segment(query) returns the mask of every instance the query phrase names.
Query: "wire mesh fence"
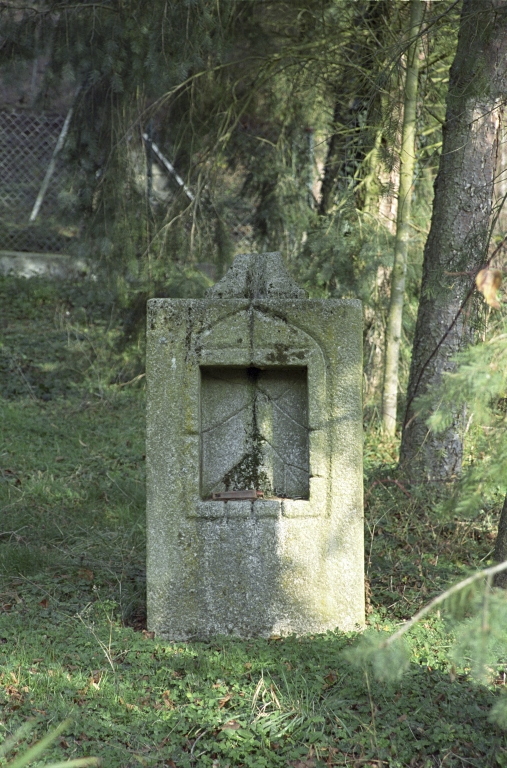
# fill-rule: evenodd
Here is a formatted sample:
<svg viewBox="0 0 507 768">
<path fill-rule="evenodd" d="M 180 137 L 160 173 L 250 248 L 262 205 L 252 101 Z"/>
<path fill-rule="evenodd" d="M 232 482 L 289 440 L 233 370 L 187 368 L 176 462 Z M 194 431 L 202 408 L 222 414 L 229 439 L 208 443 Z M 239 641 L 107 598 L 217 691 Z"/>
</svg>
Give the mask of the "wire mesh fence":
<svg viewBox="0 0 507 768">
<path fill-rule="evenodd" d="M 65 152 L 56 151 L 63 145 L 69 116 L 48 112 L 39 112 L 17 109 L 2 109 L 0 113 L 0 251 L 33 252 L 43 254 L 69 252 L 69 248 L 80 232 L 79 222 L 69 221 L 68 192 L 71 171 L 66 163 Z M 192 204 L 194 193 L 179 176 L 172 164 L 148 135 L 144 134 L 145 141 L 149 141 L 152 150 L 148 155 L 147 165 L 142 147 L 136 162 L 139 167 L 136 176 L 138 185 L 144 189 L 150 200 L 156 206 L 161 217 L 161 227 L 164 223 L 163 214 L 175 194 L 184 194 Z M 223 213 L 224 225 L 229 231 L 235 250 L 250 250 L 252 237 L 251 211 L 225 204 Z"/>
<path fill-rule="evenodd" d="M 65 119 L 63 115 L 51 113 L 36 113 L 23 110 L 0 110 L 0 250 L 27 251 L 43 253 L 65 251 L 70 243 L 62 217 L 59 197 L 65 174 L 65 167 L 62 157 L 55 158 L 55 166 L 36 218 L 31 223 L 30 218 L 52 159 Z"/>
</svg>

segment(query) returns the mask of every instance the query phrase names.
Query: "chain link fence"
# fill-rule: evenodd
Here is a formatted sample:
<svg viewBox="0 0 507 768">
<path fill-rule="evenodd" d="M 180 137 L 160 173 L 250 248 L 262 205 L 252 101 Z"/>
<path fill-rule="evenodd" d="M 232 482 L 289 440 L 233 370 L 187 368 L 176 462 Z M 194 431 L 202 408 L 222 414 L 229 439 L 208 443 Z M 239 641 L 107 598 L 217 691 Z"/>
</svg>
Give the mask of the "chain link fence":
<svg viewBox="0 0 507 768">
<path fill-rule="evenodd" d="M 70 245 L 79 234 L 78 222 L 69 222 L 69 213 L 64 210 L 69 171 L 65 163 L 65 152 L 57 152 L 63 143 L 67 128 L 65 115 L 55 113 L 3 108 L 0 112 L 0 251 L 26 252 L 43 254 L 68 252 Z M 183 190 L 191 203 L 194 199 L 194 194 L 179 176 L 175 168 L 159 148 L 145 133 L 145 141 L 149 141 L 152 149 L 148 171 L 143 167 L 139 177 L 149 196 L 158 199 L 159 204 L 166 205 L 177 190 Z M 229 231 L 236 250 L 251 250 L 252 233 L 251 210 L 235 210 L 235 206 L 225 206 L 224 223 Z"/>
<path fill-rule="evenodd" d="M 30 218 L 51 162 L 65 119 L 62 115 L 51 113 L 36 113 L 23 110 L 0 110 L 0 250 L 46 253 L 62 253 L 68 248 L 70 237 L 61 215 L 61 206 L 59 202 L 59 194 L 63 187 L 65 168 L 62 158 L 56 156 L 54 169 L 35 220 L 31 222 Z"/>
</svg>

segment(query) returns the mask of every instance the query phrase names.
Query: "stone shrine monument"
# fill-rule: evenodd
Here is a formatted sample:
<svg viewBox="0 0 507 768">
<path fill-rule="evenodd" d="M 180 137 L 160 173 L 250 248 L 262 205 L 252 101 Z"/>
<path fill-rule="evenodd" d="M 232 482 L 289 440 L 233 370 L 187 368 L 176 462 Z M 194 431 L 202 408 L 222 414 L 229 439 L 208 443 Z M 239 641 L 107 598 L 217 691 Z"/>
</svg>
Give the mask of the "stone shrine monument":
<svg viewBox="0 0 507 768">
<path fill-rule="evenodd" d="M 316 633 L 334 629 L 355 630 L 364 625 L 362 470 L 362 312 L 359 300 L 312 300 L 289 278 L 279 253 L 238 255 L 228 273 L 199 300 L 155 299 L 148 302 L 147 403 L 148 530 L 147 557 L 148 628 L 164 639 L 176 640 L 207 639 L 221 633 L 243 637 Z"/>
</svg>

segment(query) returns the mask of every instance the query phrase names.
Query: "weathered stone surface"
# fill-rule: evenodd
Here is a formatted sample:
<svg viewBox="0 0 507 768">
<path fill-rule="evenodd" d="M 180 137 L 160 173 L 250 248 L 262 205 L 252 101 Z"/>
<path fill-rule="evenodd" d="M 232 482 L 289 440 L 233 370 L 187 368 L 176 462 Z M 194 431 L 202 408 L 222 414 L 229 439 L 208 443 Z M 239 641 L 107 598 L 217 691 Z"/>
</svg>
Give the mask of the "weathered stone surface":
<svg viewBox="0 0 507 768">
<path fill-rule="evenodd" d="M 201 369 L 201 494 L 203 498 L 211 497 L 212 492 L 247 489 L 262 490 L 266 496 L 309 498 L 309 445 L 307 369 L 272 369 L 220 367 Z"/>
<path fill-rule="evenodd" d="M 229 273 L 200 300 L 153 299 L 148 306 L 148 411 L 147 454 L 148 476 L 148 627 L 164 638 L 183 640 L 230 633 L 242 636 L 318 632 L 337 628 L 351 631 L 364 623 L 362 476 L 361 360 L 362 315 L 359 301 L 311 300 L 289 279 L 278 254 L 250 254 L 237 257 Z M 263 489 L 264 500 L 211 501 L 213 491 Z"/>
<path fill-rule="evenodd" d="M 255 253 L 238 255 L 226 275 L 217 283 L 206 292 L 210 298 L 247 298 L 251 299 L 275 297 L 280 296 L 298 298 L 304 298 L 308 295 L 289 276 L 284 266 L 280 253 L 276 252 L 259 254 Z"/>
<path fill-rule="evenodd" d="M 43 276 L 68 279 L 70 278 L 85 277 L 96 279 L 92 273 L 90 265 L 81 259 L 77 259 L 63 254 L 46 254 L 0 250 L 0 276 L 13 275 L 28 278 Z"/>
</svg>

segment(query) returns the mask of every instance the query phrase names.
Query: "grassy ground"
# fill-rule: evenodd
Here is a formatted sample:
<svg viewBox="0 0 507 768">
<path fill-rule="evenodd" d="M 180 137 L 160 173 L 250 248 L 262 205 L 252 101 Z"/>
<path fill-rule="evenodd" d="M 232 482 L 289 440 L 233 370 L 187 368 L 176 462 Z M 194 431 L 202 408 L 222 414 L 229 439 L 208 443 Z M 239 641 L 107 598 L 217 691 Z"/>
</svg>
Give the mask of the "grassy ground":
<svg viewBox="0 0 507 768">
<path fill-rule="evenodd" d="M 172 644 L 151 638 L 144 625 L 144 386 L 141 350 L 131 347 L 121 352 L 119 326 L 111 299 L 92 283 L 71 284 L 1 279 L 0 383 L 0 742 L 29 718 L 34 718 L 32 732 L 17 747 L 21 751 L 69 715 L 73 722 L 40 761 L 97 755 L 107 768 L 149 766 L 225 768 L 231 766 L 310 768 L 320 766 L 507 766 L 506 733 L 490 721 L 491 708 L 503 697 L 503 670 L 490 669 L 489 682 L 476 683 L 468 673 L 469 661 L 452 658 L 453 628 L 436 614 L 416 627 L 409 636 L 411 665 L 404 677 L 379 683 L 368 666 L 353 665 L 350 654 L 358 639 L 335 632 L 316 637 L 242 641 L 221 637 L 212 643 Z M 497 516 L 494 500 L 471 522 L 444 516 L 436 500 L 399 486 L 388 466 L 394 462 L 395 444 L 384 443 L 370 429 L 366 441 L 366 567 L 370 592 L 369 632 L 388 633 L 451 582 L 489 561 Z"/>
</svg>

